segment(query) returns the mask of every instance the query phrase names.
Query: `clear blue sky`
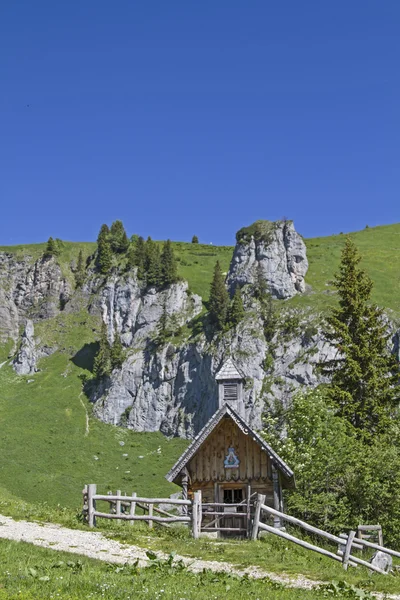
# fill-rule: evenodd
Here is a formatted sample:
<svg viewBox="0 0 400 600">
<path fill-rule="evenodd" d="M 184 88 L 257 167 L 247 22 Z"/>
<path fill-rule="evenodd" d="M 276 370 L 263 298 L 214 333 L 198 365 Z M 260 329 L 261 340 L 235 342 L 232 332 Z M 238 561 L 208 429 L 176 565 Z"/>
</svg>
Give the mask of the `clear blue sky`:
<svg viewBox="0 0 400 600">
<path fill-rule="evenodd" d="M 204 243 L 233 244 L 235 231 L 257 219 L 293 218 L 298 231 L 307 237 L 330 234 L 399 221 L 400 153 L 400 0 L 282 0 L 141 0 L 1 0 L 0 5 L 0 244 L 44 241 L 50 236 L 71 240 L 94 240 L 101 224 L 122 218 L 128 232 L 160 239 L 189 240 L 196 233 Z"/>
</svg>

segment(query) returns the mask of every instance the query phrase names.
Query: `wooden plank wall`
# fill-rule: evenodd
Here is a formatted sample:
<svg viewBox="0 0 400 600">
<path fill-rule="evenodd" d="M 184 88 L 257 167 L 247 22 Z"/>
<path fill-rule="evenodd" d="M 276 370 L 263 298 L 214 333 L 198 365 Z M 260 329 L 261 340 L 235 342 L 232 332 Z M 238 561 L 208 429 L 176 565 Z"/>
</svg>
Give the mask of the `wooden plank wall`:
<svg viewBox="0 0 400 600">
<path fill-rule="evenodd" d="M 264 490 L 266 481 L 271 481 L 271 466 L 268 456 L 253 439 L 243 433 L 231 418 L 225 418 L 210 435 L 188 465 L 188 469 L 193 483 L 198 483 L 214 481 L 252 481 L 252 490 L 256 491 L 256 482 L 260 481 Z M 233 447 L 240 461 L 239 469 L 224 469 L 224 461 L 229 447 Z M 200 487 L 196 484 L 196 489 Z"/>
</svg>

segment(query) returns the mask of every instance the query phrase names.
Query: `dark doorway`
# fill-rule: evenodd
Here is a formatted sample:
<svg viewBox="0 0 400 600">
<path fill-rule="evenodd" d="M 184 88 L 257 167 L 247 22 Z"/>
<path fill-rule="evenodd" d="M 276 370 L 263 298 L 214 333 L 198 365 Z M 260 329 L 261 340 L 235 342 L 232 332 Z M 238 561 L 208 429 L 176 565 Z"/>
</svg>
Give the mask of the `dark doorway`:
<svg viewBox="0 0 400 600">
<path fill-rule="evenodd" d="M 230 505 L 239 504 L 245 500 L 245 492 L 244 488 L 223 488 L 223 502 L 228 506 L 224 507 L 224 512 L 235 513 L 246 513 L 246 505 L 228 507 Z M 234 516 L 229 516 L 222 519 L 222 527 L 232 529 L 232 531 L 222 531 L 223 537 L 242 537 L 246 535 L 246 518 L 241 516 L 236 517 Z M 243 529 L 243 531 L 239 530 Z"/>
</svg>

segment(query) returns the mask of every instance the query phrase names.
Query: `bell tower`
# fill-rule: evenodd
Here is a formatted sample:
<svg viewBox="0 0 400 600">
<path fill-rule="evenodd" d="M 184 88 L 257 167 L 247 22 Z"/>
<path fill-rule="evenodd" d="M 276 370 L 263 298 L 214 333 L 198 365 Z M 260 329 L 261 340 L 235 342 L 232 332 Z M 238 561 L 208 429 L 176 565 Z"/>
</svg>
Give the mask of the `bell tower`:
<svg viewBox="0 0 400 600">
<path fill-rule="evenodd" d="M 231 358 L 229 358 L 222 366 L 217 373 L 215 378 L 218 384 L 218 407 L 221 408 L 226 403 L 230 405 L 240 416 L 244 417 L 244 396 L 243 392 L 244 376 L 241 374 Z"/>
</svg>

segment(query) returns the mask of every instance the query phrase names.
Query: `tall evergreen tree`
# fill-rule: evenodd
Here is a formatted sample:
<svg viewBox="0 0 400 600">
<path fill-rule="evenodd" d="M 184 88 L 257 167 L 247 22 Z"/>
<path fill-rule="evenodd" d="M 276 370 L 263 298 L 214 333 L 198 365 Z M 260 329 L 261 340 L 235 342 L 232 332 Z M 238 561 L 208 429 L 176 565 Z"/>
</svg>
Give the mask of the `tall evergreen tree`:
<svg viewBox="0 0 400 600">
<path fill-rule="evenodd" d="M 149 236 L 146 242 L 145 249 L 145 265 L 146 281 L 148 286 L 159 287 L 162 283 L 161 260 L 159 248 Z"/>
<path fill-rule="evenodd" d="M 74 274 L 75 278 L 75 284 L 77 288 L 78 288 L 82 286 L 85 278 L 85 267 L 84 263 L 82 250 L 80 250 L 79 253 L 78 257 L 77 266 Z"/>
<path fill-rule="evenodd" d="M 199 242 L 198 236 L 196 235 L 195 234 L 192 238 L 191 243 L 194 244 L 198 244 Z"/>
<path fill-rule="evenodd" d="M 99 344 L 99 349 L 94 359 L 93 373 L 96 379 L 100 379 L 111 374 L 112 369 L 111 354 L 111 350 L 110 345 L 108 341 L 107 334 L 107 328 L 104 322 L 102 324 L 100 337 Z"/>
<path fill-rule="evenodd" d="M 110 242 L 112 251 L 116 253 L 123 253 L 127 251 L 129 246 L 129 241 L 124 227 L 122 221 L 117 220 L 112 223 L 110 230 Z"/>
<path fill-rule="evenodd" d="M 255 276 L 255 280 L 253 285 L 254 295 L 257 299 L 263 299 L 268 293 L 268 289 L 266 280 L 265 275 L 260 262 L 257 263 Z"/>
<path fill-rule="evenodd" d="M 239 286 L 237 286 L 230 306 L 228 312 L 228 319 L 230 327 L 235 327 L 243 320 L 245 313 L 243 305 L 241 290 Z"/>
<path fill-rule="evenodd" d="M 110 231 L 110 230 L 107 224 L 103 224 L 100 229 L 97 240 L 97 244 L 99 244 L 102 239 L 108 239 Z"/>
<path fill-rule="evenodd" d="M 49 237 L 46 246 L 43 256 L 46 258 L 50 258 L 51 257 L 56 256 L 59 254 L 59 250 L 57 242 L 51 237 Z"/>
<path fill-rule="evenodd" d="M 176 282 L 178 278 L 177 271 L 177 264 L 171 242 L 168 240 L 164 243 L 161 258 L 161 264 L 162 284 L 167 286 L 171 284 Z"/>
<path fill-rule="evenodd" d="M 115 332 L 114 341 L 110 349 L 110 357 L 112 369 L 117 368 L 121 368 L 124 361 L 125 355 L 124 349 L 118 332 Z"/>
<path fill-rule="evenodd" d="M 358 267 L 361 258 L 354 243 L 347 238 L 342 254 L 339 272 L 335 275 L 334 284 L 338 292 L 339 306 L 333 309 L 326 321 L 325 337 L 338 351 L 337 357 L 322 364 L 322 373 L 331 376 L 330 395 L 337 406 L 339 415 L 343 416 L 354 426 L 366 436 L 384 431 L 398 402 L 399 392 L 395 386 L 399 381 L 399 367 L 395 359 L 388 350 L 388 342 L 390 335 L 383 317 L 383 311 L 369 301 L 373 284 L 367 273 Z"/>
<path fill-rule="evenodd" d="M 102 238 L 98 244 L 97 265 L 99 269 L 102 274 L 108 274 L 111 268 L 112 264 L 112 253 L 111 246 L 107 238 Z"/>
<path fill-rule="evenodd" d="M 219 261 L 217 261 L 214 269 L 214 273 L 210 288 L 209 307 L 209 311 L 210 321 L 220 330 L 224 329 L 226 323 L 229 304 L 229 295 L 227 291 Z"/>
<path fill-rule="evenodd" d="M 134 248 L 134 264 L 137 268 L 137 275 L 139 279 L 145 279 L 146 248 L 144 238 L 140 236 L 135 243 Z"/>
</svg>

